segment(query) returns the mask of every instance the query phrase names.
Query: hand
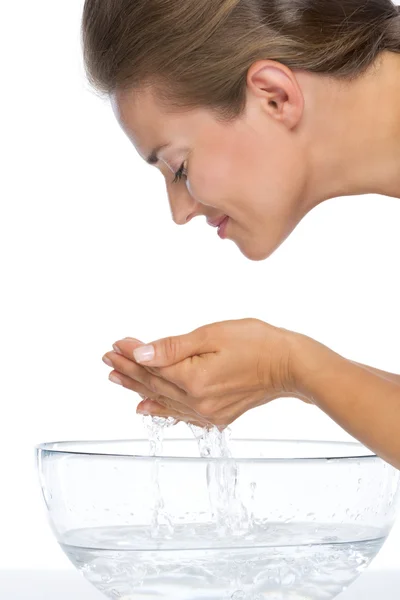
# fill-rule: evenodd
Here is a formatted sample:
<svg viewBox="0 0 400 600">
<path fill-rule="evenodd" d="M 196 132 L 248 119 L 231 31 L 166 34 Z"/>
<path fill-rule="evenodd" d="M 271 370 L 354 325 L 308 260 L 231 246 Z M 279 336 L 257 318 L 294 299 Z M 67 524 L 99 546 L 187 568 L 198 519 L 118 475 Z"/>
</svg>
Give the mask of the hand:
<svg viewBox="0 0 400 600">
<path fill-rule="evenodd" d="M 170 417 L 200 426 L 215 425 L 222 429 L 230 424 L 249 409 L 259 406 L 279 397 L 297 395 L 291 388 L 289 364 L 292 332 L 272 326 L 258 319 L 247 318 L 239 320 L 223 321 L 201 327 L 188 334 L 160 339 L 152 343 L 155 353 L 153 360 L 139 364 L 132 352 L 144 344 L 138 340 L 129 337 L 115 343 L 121 354 L 112 351 L 105 355 L 111 362 L 115 370 L 112 374 L 119 378 L 123 386 L 136 392 L 146 399 L 138 405 L 137 411 L 155 416 Z"/>
</svg>

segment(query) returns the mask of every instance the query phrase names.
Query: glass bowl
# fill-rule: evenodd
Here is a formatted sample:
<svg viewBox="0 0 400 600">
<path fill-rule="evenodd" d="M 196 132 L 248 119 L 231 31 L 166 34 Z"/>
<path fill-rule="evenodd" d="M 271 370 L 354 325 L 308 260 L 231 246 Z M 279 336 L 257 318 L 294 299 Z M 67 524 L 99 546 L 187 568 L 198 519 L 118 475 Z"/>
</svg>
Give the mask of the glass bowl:
<svg viewBox="0 0 400 600">
<path fill-rule="evenodd" d="M 196 439 L 168 439 L 164 441 L 162 456 L 149 456 L 149 440 L 137 440 L 57 442 L 38 445 L 36 449 L 37 465 L 49 522 L 59 544 L 73 564 L 96 588 L 109 598 L 129 600 L 157 599 L 162 600 L 330 600 L 347 588 L 365 569 L 381 548 L 394 522 L 400 494 L 399 480 L 400 472 L 358 443 L 287 440 L 230 440 L 231 458 L 200 457 Z"/>
</svg>

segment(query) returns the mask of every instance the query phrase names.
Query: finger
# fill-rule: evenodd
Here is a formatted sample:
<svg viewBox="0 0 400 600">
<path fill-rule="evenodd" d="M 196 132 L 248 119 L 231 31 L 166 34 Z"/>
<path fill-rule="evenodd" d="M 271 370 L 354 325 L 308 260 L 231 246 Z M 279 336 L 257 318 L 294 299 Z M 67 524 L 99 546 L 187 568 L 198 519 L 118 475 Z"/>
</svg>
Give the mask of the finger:
<svg viewBox="0 0 400 600">
<path fill-rule="evenodd" d="M 181 422 L 177 415 L 166 414 L 166 412 L 161 405 L 154 401 L 149 398 L 145 398 L 147 404 L 140 407 L 139 409 L 139 405 L 136 411 L 138 415 L 157 417 L 170 420 L 172 417 L 173 421 L 171 424 L 173 426 Z"/>
<path fill-rule="evenodd" d="M 117 353 L 120 348 L 120 343 L 122 346 L 122 342 L 128 341 L 129 342 L 133 342 L 133 345 L 130 347 L 131 353 L 128 348 L 128 354 L 123 352 L 126 357 L 132 360 L 133 356 L 133 350 L 139 346 L 144 345 L 144 342 L 132 337 L 125 337 L 121 342 L 117 342 L 112 346 L 116 346 L 116 349 L 114 348 Z M 150 372 L 154 374 L 159 375 L 159 370 L 157 367 L 153 367 L 147 366 L 144 363 L 142 368 L 145 368 Z M 123 347 L 126 351 L 127 346 L 123 343 Z"/>
<path fill-rule="evenodd" d="M 133 350 L 137 347 L 143 345 L 143 342 L 134 338 L 128 337 L 114 343 L 113 348 L 116 353 L 124 356 L 129 359 L 133 361 Z M 142 365 L 142 367 L 147 369 L 148 371 L 158 375 L 160 370 L 156 367 L 153 367 Z"/>
<path fill-rule="evenodd" d="M 121 383 L 122 387 L 123 387 L 137 393 L 143 400 L 149 395 L 147 388 L 141 383 L 131 379 L 131 378 L 116 370 L 114 370 L 109 373 L 109 379 L 111 375 L 112 375 L 117 377 Z M 114 381 L 111 382 L 115 383 Z"/>
<path fill-rule="evenodd" d="M 192 415 L 195 419 L 199 416 L 186 405 L 175 401 L 162 395 L 155 394 L 145 386 L 139 382 L 118 371 L 112 371 L 109 375 L 113 374 L 118 377 L 121 382 L 122 386 L 139 394 L 144 401 L 147 398 L 152 401 L 159 403 L 165 411 L 169 411 L 171 415 L 174 413 L 181 415 Z"/>
<path fill-rule="evenodd" d="M 199 363 L 194 359 L 202 359 L 196 356 L 175 365 L 160 367 L 149 366 L 144 363 L 140 365 L 134 360 L 133 351 L 137 347 L 143 344 L 133 338 L 126 338 L 122 340 L 119 340 L 113 344 L 114 349 L 120 350 L 122 355 L 131 361 L 133 361 L 135 365 L 140 367 L 148 372 L 163 378 L 168 381 L 174 384 L 181 389 L 187 392 L 187 389 L 185 383 L 192 380 L 193 375 L 198 369 Z"/>
<path fill-rule="evenodd" d="M 162 395 L 175 401 L 183 404 L 187 396 L 185 392 L 173 383 L 149 372 L 140 365 L 122 355 L 115 352 L 110 352 L 105 355 L 110 362 L 112 366 L 115 370 L 140 383 L 148 389 L 151 396 L 158 395 Z"/>
<path fill-rule="evenodd" d="M 130 377 L 131 381 L 124 379 L 124 387 L 146 395 L 157 401 L 161 398 L 165 399 L 167 404 L 166 408 L 173 410 L 177 409 L 184 414 L 189 414 L 197 421 L 201 420 L 208 423 L 213 422 L 208 419 L 208 414 L 202 414 L 200 407 L 204 403 L 204 399 L 194 398 L 190 397 L 186 392 L 174 384 L 162 378 L 147 372 L 142 366 L 125 357 L 125 355 L 114 352 L 110 352 L 105 355 L 111 362 L 114 368 L 117 372 L 117 377 L 120 374 Z M 119 341 L 118 346 L 126 352 L 126 347 Z M 201 360 L 201 357 L 194 357 L 194 359 Z M 212 412 L 215 406 L 212 406 Z"/>
<path fill-rule="evenodd" d="M 207 327 L 201 327 L 189 333 L 176 336 L 172 336 L 154 341 L 145 345 L 152 349 L 152 357 L 147 356 L 140 359 L 136 352 L 135 360 L 138 362 L 146 362 L 153 366 L 169 366 L 184 361 L 187 357 L 192 357 L 205 352 L 204 348 L 207 340 Z M 214 347 L 212 343 L 210 347 Z"/>
<path fill-rule="evenodd" d="M 142 402 L 141 401 L 137 407 L 137 409 L 141 410 L 141 408 L 148 406 L 147 401 L 151 402 L 155 402 L 163 408 L 163 410 L 168 411 L 170 415 L 175 414 L 198 417 L 197 415 L 196 415 L 186 407 L 178 404 L 163 396 L 159 396 L 156 398 L 146 395 Z"/>
<path fill-rule="evenodd" d="M 137 413 L 140 414 L 155 416 L 167 418 L 171 417 L 175 419 L 182 416 L 180 413 L 164 406 L 159 402 L 152 399 L 153 398 L 146 397 L 137 407 Z"/>
<path fill-rule="evenodd" d="M 201 421 L 197 419 L 193 416 L 183 414 L 178 412 L 174 412 L 170 409 L 165 408 L 157 402 L 155 402 L 149 399 L 144 400 L 146 401 L 140 403 L 140 414 L 146 414 L 157 417 L 169 418 L 170 417 L 174 418 L 177 422 L 181 421 L 195 425 L 203 429 L 208 423 L 205 421 Z"/>
</svg>

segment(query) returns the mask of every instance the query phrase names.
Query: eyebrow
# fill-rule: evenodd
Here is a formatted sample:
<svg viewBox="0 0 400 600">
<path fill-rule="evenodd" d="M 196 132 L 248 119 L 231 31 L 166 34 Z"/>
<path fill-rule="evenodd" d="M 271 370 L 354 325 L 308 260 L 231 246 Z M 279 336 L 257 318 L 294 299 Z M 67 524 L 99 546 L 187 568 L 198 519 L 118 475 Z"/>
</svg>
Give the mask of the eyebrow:
<svg viewBox="0 0 400 600">
<path fill-rule="evenodd" d="M 149 156 L 146 158 L 146 162 L 151 165 L 153 165 L 157 163 L 159 159 L 158 157 L 158 153 L 162 150 L 170 145 L 169 143 L 161 145 L 153 149 Z"/>
</svg>

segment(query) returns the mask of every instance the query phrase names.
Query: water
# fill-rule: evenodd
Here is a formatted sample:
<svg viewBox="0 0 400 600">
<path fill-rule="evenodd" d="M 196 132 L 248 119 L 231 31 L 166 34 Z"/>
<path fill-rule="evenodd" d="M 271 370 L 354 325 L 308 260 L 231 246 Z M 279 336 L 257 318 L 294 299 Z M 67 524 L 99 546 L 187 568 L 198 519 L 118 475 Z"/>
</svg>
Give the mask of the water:
<svg viewBox="0 0 400 600">
<path fill-rule="evenodd" d="M 246 508 L 241 500 L 237 484 L 237 463 L 233 460 L 220 462 L 214 461 L 206 466 L 206 483 L 208 490 L 211 511 L 216 528 L 217 536 L 223 539 L 230 534 L 239 534 L 252 528 L 252 514 Z M 210 457 L 233 458 L 229 449 L 229 442 L 232 431 L 228 428 L 221 432 L 217 427 L 203 428 L 188 424 L 198 443 L 200 457 Z M 160 528 L 165 524 L 171 536 L 174 532 L 174 527 L 169 516 L 165 510 L 159 484 L 159 461 L 155 460 L 151 468 L 151 472 L 153 490 L 152 523 L 150 534 L 151 538 L 160 538 Z M 175 425 L 176 420 L 172 418 L 147 417 L 143 416 L 143 421 L 149 440 L 149 456 L 162 456 L 163 452 L 164 429 Z"/>
<path fill-rule="evenodd" d="M 152 511 L 152 520 L 150 534 L 151 538 L 157 538 L 160 536 L 162 527 L 165 525 L 170 535 L 174 533 L 174 528 L 170 518 L 165 508 L 159 484 L 159 462 L 156 458 L 151 467 L 151 475 L 153 492 L 152 493 L 153 502 Z M 149 442 L 149 456 L 161 456 L 163 450 L 164 428 L 172 426 L 176 424 L 176 420 L 171 417 L 167 419 L 156 417 L 149 417 L 143 416 L 143 422 L 148 432 Z"/>
<path fill-rule="evenodd" d="M 186 524 L 175 527 L 173 539 L 155 542 L 148 534 L 148 529 L 137 527 L 115 527 L 82 529 L 68 532 L 61 541 L 61 546 L 72 562 L 96 588 L 112 599 L 135 600 L 152 599 L 173 600 L 330 600 L 341 592 L 366 568 L 385 540 L 376 529 L 349 525 L 305 523 L 264 523 L 255 524 L 251 535 L 243 536 L 242 540 L 226 538 L 225 546 L 215 547 L 211 541 L 215 535 L 215 525 Z"/>
<path fill-rule="evenodd" d="M 96 588 L 112 599 L 131 600 L 304 600 L 330 600 L 343 591 L 366 567 L 386 540 L 377 529 L 351 525 L 257 521 L 253 517 L 250 500 L 246 508 L 241 500 L 237 483 L 237 467 L 235 461 L 212 461 L 207 465 L 206 478 L 212 519 L 210 523 L 173 523 L 166 511 L 159 484 L 159 461 L 157 457 L 152 464 L 152 519 L 149 527 L 122 526 L 80 529 L 67 532 L 59 543 L 72 562 Z M 199 456 L 232 458 L 229 448 L 230 428 L 221 432 L 215 427 L 208 430 L 188 425 L 198 442 Z M 164 430 L 177 422 L 173 419 L 143 417 L 149 440 L 149 456 L 162 456 Z"/>
<path fill-rule="evenodd" d="M 217 537 L 223 539 L 232 534 L 238 534 L 252 530 L 253 524 L 251 511 L 246 508 L 241 499 L 237 482 L 237 463 L 233 461 L 214 461 L 207 464 L 206 471 L 206 482 L 208 490 L 211 512 L 216 528 Z M 198 442 L 200 457 L 210 457 L 233 458 L 229 448 L 229 442 L 232 431 L 228 428 L 221 432 L 216 427 L 206 430 L 193 425 L 188 425 Z"/>
</svg>

